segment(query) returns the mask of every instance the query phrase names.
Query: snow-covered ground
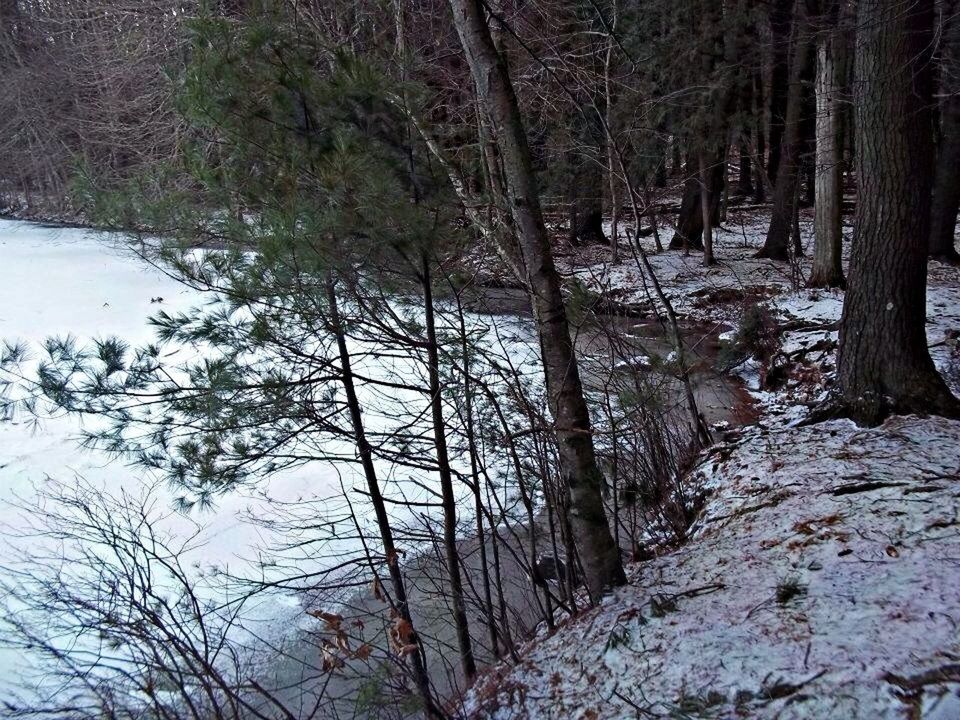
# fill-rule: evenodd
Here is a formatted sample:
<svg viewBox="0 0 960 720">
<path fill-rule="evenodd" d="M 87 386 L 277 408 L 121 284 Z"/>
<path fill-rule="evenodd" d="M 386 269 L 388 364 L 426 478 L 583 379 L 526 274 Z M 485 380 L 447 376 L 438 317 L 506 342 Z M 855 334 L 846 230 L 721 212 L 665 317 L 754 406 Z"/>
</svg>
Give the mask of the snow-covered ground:
<svg viewBox="0 0 960 720">
<path fill-rule="evenodd" d="M 651 254 L 651 262 L 680 315 L 735 326 L 749 304 L 763 302 L 781 326 L 779 360 L 787 366 L 785 381 L 775 390 L 760 389 L 756 362 L 745 362 L 738 370 L 752 386 L 761 414 L 759 422 L 711 449 L 693 472 L 706 500 L 688 543 L 628 568 L 630 584 L 590 611 L 530 643 L 516 666 L 495 667 L 479 680 L 463 707 L 467 716 L 500 720 L 562 718 L 589 720 L 624 718 L 925 718 L 948 720 L 960 715 L 960 421 L 902 416 L 871 430 L 843 420 L 803 428 L 796 423 L 823 396 L 832 379 L 843 292 L 803 289 L 810 257 L 792 267 L 752 257 L 762 243 L 766 217 L 732 217 L 716 241 L 717 267 L 702 268 L 699 254 Z M 933 358 L 958 392 L 956 335 L 960 327 L 960 269 L 930 264 L 927 332 Z M 560 265 L 591 289 L 625 303 L 656 308 L 632 259 L 612 265 L 606 248 L 588 248 L 567 257 Z"/>
<path fill-rule="evenodd" d="M 478 684 L 468 706 L 481 718 L 771 717 L 782 718 L 903 718 L 910 707 L 925 707 L 924 718 L 960 718 L 960 524 L 960 422 L 909 417 L 893 419 L 878 429 L 863 430 L 844 420 L 805 428 L 750 429 L 739 441 L 715 447 L 699 470 L 709 499 L 691 541 L 680 549 L 630 568 L 630 585 L 530 648 L 516 667 L 492 672 Z M 921 683 L 939 668 L 952 682 Z"/>
<path fill-rule="evenodd" d="M 695 471 L 706 502 L 688 544 L 629 568 L 631 583 L 604 603 L 528 646 L 519 665 L 490 669 L 476 686 L 465 707 L 481 718 L 775 717 L 786 718 L 960 717 L 960 637 L 956 624 L 960 619 L 960 422 L 899 417 L 876 429 L 862 430 L 844 421 L 803 428 L 793 426 L 830 383 L 842 293 L 801 289 L 810 261 L 803 258 L 794 268 L 753 257 L 765 229 L 764 217 L 733 215 L 715 241 L 719 265 L 703 269 L 698 254 L 656 253 L 650 259 L 678 311 L 687 318 L 735 326 L 750 302 L 765 301 L 780 323 L 789 323 L 779 349 L 789 366 L 784 384 L 775 390 L 760 390 L 756 365 L 747 362 L 738 370 L 753 386 L 762 414 L 759 423 L 713 448 Z M 68 333 L 81 338 L 116 335 L 135 344 L 152 339 L 146 320 L 154 310 L 183 310 L 202 300 L 101 234 L 0 220 L 0 338 L 37 344 L 47 336 Z M 61 417 L 35 426 L 21 419 L 0 425 L 0 520 L 5 538 L 15 543 L 30 523 L 12 505 L 52 478 L 66 482 L 78 475 L 108 491 L 155 486 L 155 479 L 106 456 L 77 449 L 78 421 Z M 313 464 L 220 498 L 214 511 L 193 511 L 205 528 L 202 563 L 238 569 L 256 566 L 266 530 L 244 519 L 275 501 L 323 500 L 341 493 L 342 468 Z M 606 248 L 589 248 L 561 259 L 560 265 L 590 288 L 626 303 L 651 306 L 641 274 L 626 251 L 622 263 L 611 265 Z M 960 329 L 960 270 L 932 264 L 930 273 L 928 335 L 935 361 L 948 372 L 956 361 L 955 332 Z M 0 689 L 30 663 L 30 657 L 3 651 L 0 640 Z M 166 521 L 171 532 L 193 532 L 192 522 L 173 513 Z M 173 491 L 159 490 L 158 505 L 172 502 Z M 279 613 L 303 616 L 295 602 Z"/>
</svg>

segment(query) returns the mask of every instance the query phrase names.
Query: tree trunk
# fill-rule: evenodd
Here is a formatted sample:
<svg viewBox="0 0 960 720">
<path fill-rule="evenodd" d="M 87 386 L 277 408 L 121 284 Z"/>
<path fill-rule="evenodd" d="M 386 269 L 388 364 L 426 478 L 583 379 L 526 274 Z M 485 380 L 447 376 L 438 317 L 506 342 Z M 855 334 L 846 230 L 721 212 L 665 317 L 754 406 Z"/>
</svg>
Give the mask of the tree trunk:
<svg viewBox="0 0 960 720">
<path fill-rule="evenodd" d="M 754 191 L 752 176 L 752 162 L 750 153 L 749 132 L 744 130 L 745 137 L 738 144 L 739 154 L 738 177 L 738 193 L 742 195 L 752 195 Z"/>
<path fill-rule="evenodd" d="M 929 256 L 934 259 L 960 265 L 960 257 L 955 246 L 955 232 L 958 213 L 960 209 L 960 20 L 956 17 L 960 9 L 960 2 L 953 0 L 944 4 L 944 22 L 941 65 L 940 108 L 941 138 L 936 169 L 932 205 Z"/>
<path fill-rule="evenodd" d="M 702 233 L 704 250 L 703 255 L 703 266 L 709 266 L 714 264 L 713 249 L 713 231 L 711 213 L 711 207 L 710 176 L 705 153 L 701 151 L 698 155 L 699 161 L 700 200 L 703 232 Z"/>
<path fill-rule="evenodd" d="M 668 145 L 664 137 L 662 127 L 657 132 L 657 138 L 656 142 L 658 161 L 655 169 L 653 185 L 659 189 L 667 187 L 667 161 Z"/>
<path fill-rule="evenodd" d="M 605 142 L 603 129 L 591 105 L 602 109 L 605 105 L 602 99 L 595 98 L 575 119 L 578 146 L 567 154 L 569 166 L 569 240 L 573 246 L 610 243 L 603 230 L 603 198 Z"/>
<path fill-rule="evenodd" d="M 855 107 L 858 143 L 856 165 L 859 188 L 849 282 L 839 332 L 838 385 L 845 412 L 859 424 L 878 424 L 890 413 L 931 413 L 960 417 L 960 401 L 953 397 L 929 356 L 925 331 L 926 253 L 930 222 L 932 163 L 932 68 L 934 0 L 891 2 L 887 0 L 859 0 L 855 73 Z"/>
<path fill-rule="evenodd" d="M 811 54 L 808 33 L 808 20 L 802 0 L 797 0 L 793 26 L 793 50 L 790 68 L 790 78 L 783 138 L 774 189 L 772 215 L 764 247 L 757 253 L 757 257 L 785 261 L 789 259 L 789 246 L 793 213 L 800 167 L 800 154 L 803 140 L 801 119 L 804 96 L 802 76 Z"/>
<path fill-rule="evenodd" d="M 428 372 L 435 451 L 441 490 L 441 501 L 444 519 L 443 534 L 453 618 L 456 630 L 462 671 L 468 682 L 472 681 L 476 674 L 476 667 L 469 630 L 457 544 L 457 522 L 456 501 L 446 439 L 446 426 L 443 415 L 443 405 L 439 372 L 439 356 L 436 333 L 429 259 L 425 251 L 422 258 L 421 281 L 423 294 L 427 340 Z"/>
<path fill-rule="evenodd" d="M 703 215 L 701 209 L 700 190 L 701 186 L 699 165 L 690 157 L 687 164 L 687 178 L 684 185 L 684 192 L 678 217 L 676 230 L 669 244 L 669 249 L 703 249 Z M 710 197 L 711 217 L 715 226 L 719 218 L 719 202 L 722 195 L 724 166 L 721 154 L 719 161 L 711 156 L 710 181 Z"/>
<path fill-rule="evenodd" d="M 505 61 L 493 44 L 480 0 L 450 0 L 455 26 L 472 73 L 481 104 L 489 115 L 502 161 L 510 208 L 523 256 L 524 270 L 539 334 L 549 405 L 555 424 L 561 473 L 570 493 L 571 524 L 577 537 L 588 588 L 595 601 L 608 589 L 626 582 L 618 549 L 613 541 L 602 500 L 603 477 L 596 460 L 590 421 L 561 293 L 559 276 L 554 265 L 548 236 L 541 212 L 539 195 L 519 108 Z"/>
<path fill-rule="evenodd" d="M 496 621 L 487 551 L 487 541 L 484 526 L 484 503 L 481 491 L 481 481 L 479 467 L 479 451 L 476 441 L 476 432 L 474 418 L 473 393 L 471 373 L 471 354 L 461 294 L 454 289 L 451 282 L 451 288 L 456 299 L 459 328 L 463 384 L 463 396 L 466 436 L 470 461 L 471 490 L 474 498 L 474 508 L 483 594 L 484 613 L 489 636 L 490 648 L 495 658 L 500 659 L 501 653 Z M 491 534 L 493 546 L 497 541 L 495 535 Z"/>
<path fill-rule="evenodd" d="M 842 195 L 840 145 L 842 134 L 841 96 L 845 79 L 845 55 L 846 39 L 841 27 L 836 26 L 840 19 L 839 0 L 830 0 L 829 5 L 819 18 L 815 91 L 816 101 L 816 147 L 815 238 L 813 266 L 808 283 L 810 287 L 844 287 L 845 283 L 842 266 L 842 230 L 841 215 Z"/>
<path fill-rule="evenodd" d="M 763 84 L 761 72 L 754 72 L 752 80 L 753 87 L 755 123 L 754 136 L 756 140 L 756 167 L 753 198 L 755 203 L 763 203 L 766 199 L 766 188 L 767 178 L 764 171 L 764 166 L 766 151 L 766 136 L 764 132 L 763 107 Z"/>
<path fill-rule="evenodd" d="M 775 183 L 778 174 L 781 155 L 781 146 L 784 135 L 788 102 L 788 88 L 790 81 L 790 52 L 791 18 L 794 5 L 794 0 L 774 0 L 771 8 L 770 23 L 772 49 L 769 106 L 769 138 L 767 175 L 770 182 Z"/>
<path fill-rule="evenodd" d="M 424 711 L 428 718 L 444 718 L 445 714 L 434 701 L 424 660 L 422 645 L 413 625 L 403 577 L 389 519 L 373 459 L 373 451 L 365 432 L 359 400 L 356 393 L 351 360 L 340 314 L 335 281 L 331 274 L 327 276 L 326 287 L 331 327 L 336 339 L 341 367 L 341 376 L 355 441 L 371 502 L 374 510 L 393 591 L 393 608 L 408 625 L 411 637 L 406 638 L 416 644 L 417 650 L 409 655 L 413 680 L 424 705 Z"/>
</svg>

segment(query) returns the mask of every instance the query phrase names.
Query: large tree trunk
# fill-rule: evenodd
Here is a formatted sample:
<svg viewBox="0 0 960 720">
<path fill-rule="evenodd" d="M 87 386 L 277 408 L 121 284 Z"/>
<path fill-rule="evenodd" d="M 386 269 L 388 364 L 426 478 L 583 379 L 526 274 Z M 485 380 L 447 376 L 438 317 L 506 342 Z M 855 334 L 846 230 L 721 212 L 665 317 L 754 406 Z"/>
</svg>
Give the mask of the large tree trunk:
<svg viewBox="0 0 960 720">
<path fill-rule="evenodd" d="M 776 182 L 781 156 L 781 146 L 785 130 L 789 83 L 791 18 L 794 4 L 794 0 L 774 0 L 770 12 L 770 24 L 772 48 L 769 105 L 769 152 L 767 175 L 771 183 Z"/>
<path fill-rule="evenodd" d="M 849 282 L 839 332 L 838 385 L 845 412 L 860 424 L 876 424 L 891 413 L 933 413 L 960 417 L 960 401 L 953 397 L 929 356 L 925 331 L 926 255 L 930 218 L 932 164 L 932 88 L 931 49 L 933 45 L 934 0 L 859 0 L 855 92 L 855 107 L 858 143 L 856 161 L 859 190 Z"/>
<path fill-rule="evenodd" d="M 839 4 L 842 0 L 829 0 L 818 25 L 816 80 L 815 84 L 816 106 L 816 145 L 815 240 L 813 266 L 809 282 L 810 287 L 843 287 L 845 283 L 842 267 L 842 232 L 841 215 L 842 195 L 840 145 L 842 134 L 841 94 L 844 88 L 846 39 L 842 30 L 847 26 L 836 26 L 840 19 Z"/>
<path fill-rule="evenodd" d="M 742 132 L 743 134 L 738 146 L 738 180 L 737 184 L 738 194 L 745 195 L 753 195 L 754 189 L 752 175 L 752 169 L 751 146 L 750 139 L 751 131 L 745 128 Z"/>
<path fill-rule="evenodd" d="M 715 263 L 713 252 L 713 232 L 711 210 L 710 174 L 705 152 L 700 151 L 698 155 L 699 163 L 699 178 L 701 187 L 700 200 L 702 221 L 703 253 L 703 266 L 709 266 Z"/>
<path fill-rule="evenodd" d="M 603 477 L 596 460 L 590 421 L 561 293 L 560 284 L 540 206 L 539 194 L 518 104 L 504 59 L 494 46 L 480 0 L 450 0 L 455 25 L 474 79 L 481 105 L 489 115 L 502 161 L 510 208 L 522 253 L 524 270 L 539 334 L 549 405 L 555 424 L 561 473 L 570 494 L 571 524 L 575 533 L 588 588 L 596 601 L 605 591 L 626 581 L 617 547 L 610 532 L 602 497 Z"/>
<path fill-rule="evenodd" d="M 756 203 L 763 203 L 766 199 L 766 189 L 767 177 L 764 171 L 764 164 L 766 152 L 766 136 L 764 132 L 763 107 L 764 103 L 762 74 L 758 71 L 754 71 L 752 78 L 753 92 L 754 97 L 753 112 L 755 118 L 754 125 L 754 136 L 756 140 L 755 152 L 756 156 L 756 168 L 753 198 Z"/>
<path fill-rule="evenodd" d="M 603 230 L 603 202 L 604 167 L 598 155 L 603 150 L 595 145 L 588 148 L 583 147 L 568 153 L 569 176 L 568 181 L 568 206 L 569 228 L 568 239 L 573 246 L 610 243 Z M 584 112 L 593 113 L 589 109 Z"/>
<path fill-rule="evenodd" d="M 960 18 L 956 17 L 960 9 L 960 2 L 952 0 L 944 4 L 944 21 L 941 68 L 940 95 L 941 140 L 936 169 L 932 206 L 929 254 L 931 258 L 955 264 L 960 263 L 960 257 L 955 246 L 955 231 L 960 201 Z"/>
<path fill-rule="evenodd" d="M 811 47 L 808 31 L 808 16 L 803 6 L 804 0 L 797 0 L 793 24 L 793 50 L 790 67 L 790 76 L 784 132 L 774 189 L 772 215 L 764 247 L 757 253 L 757 257 L 788 261 L 790 254 L 789 247 L 799 179 L 800 157 L 803 143 L 802 128 L 802 112 L 804 100 L 803 73 L 810 59 Z"/>
<path fill-rule="evenodd" d="M 577 147 L 568 153 L 569 176 L 568 181 L 569 215 L 569 240 L 573 245 L 604 244 L 610 242 L 603 231 L 603 199 L 605 142 L 603 128 L 596 114 L 606 106 L 602 99 L 595 98 L 582 108 L 582 114 L 575 117 Z"/>
<path fill-rule="evenodd" d="M 688 161 L 686 168 L 687 178 L 684 185 L 684 192 L 675 232 L 669 244 L 669 249 L 703 249 L 703 217 L 701 201 L 701 188 L 700 171 L 698 161 L 691 157 Z M 722 196 L 725 167 L 721 154 L 720 159 L 712 158 L 710 169 L 710 211 L 714 226 L 719 224 L 719 203 Z"/>
</svg>

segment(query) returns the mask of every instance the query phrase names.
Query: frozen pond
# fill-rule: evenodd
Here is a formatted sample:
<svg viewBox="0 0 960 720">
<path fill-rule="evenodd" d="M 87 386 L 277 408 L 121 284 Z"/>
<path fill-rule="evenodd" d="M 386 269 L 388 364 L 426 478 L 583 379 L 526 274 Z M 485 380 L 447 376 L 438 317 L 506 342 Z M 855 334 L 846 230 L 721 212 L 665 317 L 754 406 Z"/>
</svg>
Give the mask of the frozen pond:
<svg viewBox="0 0 960 720">
<path fill-rule="evenodd" d="M 0 220 L 0 339 L 24 341 L 36 348 L 48 336 L 69 334 L 84 339 L 115 335 L 137 344 L 153 339 L 146 319 L 160 307 L 168 311 L 184 310 L 200 301 L 199 295 L 145 264 L 111 236 L 70 228 L 54 228 L 28 223 Z M 141 487 L 156 487 L 156 478 L 100 453 L 78 448 L 79 419 L 64 417 L 33 424 L 22 418 L 0 424 L 0 520 L 4 537 L 16 539 L 31 521 L 10 504 L 33 497 L 34 489 L 53 479 L 68 481 L 77 476 L 114 494 L 121 489 L 137 494 Z M 254 560 L 264 532 L 244 520 L 245 515 L 270 499 L 285 500 L 327 497 L 340 492 L 340 478 L 333 468 L 312 466 L 281 474 L 252 489 L 223 496 L 212 511 L 193 511 L 193 520 L 205 526 L 202 562 L 227 568 L 241 567 Z M 3 648 L 0 637 L 0 689 L 29 664 L 30 658 Z M 171 533 L 191 533 L 194 523 L 173 513 L 163 523 Z M 157 490 L 157 506 L 171 505 L 174 494 L 161 485 Z"/>
<path fill-rule="evenodd" d="M 134 346 L 154 340 L 147 318 L 159 310 L 174 314 L 202 303 L 205 298 L 145 263 L 112 234 L 0 220 L 0 340 L 21 341 L 37 349 L 46 337 L 70 335 L 82 341 L 116 335 Z M 0 424 L 0 520 L 3 536 L 16 545 L 32 523 L 14 505 L 30 499 L 50 478 L 68 483 L 77 477 L 111 494 L 151 487 L 161 510 L 173 505 L 175 492 L 141 469 L 77 446 L 81 423 L 75 416 L 45 419 L 38 425 L 21 417 Z M 220 497 L 213 510 L 194 510 L 189 518 L 168 511 L 163 522 L 164 531 L 188 536 L 198 524 L 203 526 L 203 546 L 192 552 L 201 565 L 223 567 L 237 574 L 260 567 L 261 551 L 274 540 L 263 526 L 251 523 L 246 517 L 265 514 L 279 506 L 327 508 L 332 514 L 344 509 L 343 490 L 357 486 L 354 465 L 316 462 L 284 472 Z M 536 345 L 522 297 L 490 294 L 476 304 L 474 317 L 497 318 L 488 337 L 495 335 L 506 353 L 529 372 Z M 695 348 L 694 358 L 701 367 L 694 377 L 697 395 L 710 421 L 734 418 L 739 388 L 712 373 L 709 368 L 715 349 L 715 336 Z M 651 351 L 666 354 L 669 349 L 652 324 L 617 317 L 609 323 L 628 343 L 618 349 L 628 361 L 609 359 L 614 367 L 630 367 L 633 359 Z M 284 628 L 298 628 L 305 619 L 296 596 L 288 593 L 278 605 L 275 597 L 260 614 L 265 622 Z M 0 697 L 5 683 L 15 682 L 18 671 L 30 670 L 31 658 L 4 648 L 0 637 Z M 577 340 L 582 352 L 599 357 L 600 368 L 612 352 L 605 329 L 583 329 Z M 338 557 L 345 547 L 329 544 L 304 562 L 316 562 Z M 604 373 L 592 375 L 588 365 L 584 375 L 589 389 L 602 387 Z M 391 468 L 384 468 L 383 478 L 401 496 L 408 492 L 394 480 Z M 367 505 L 358 493 L 353 504 L 362 516 Z M 187 352 L 173 347 L 164 352 Z"/>
</svg>

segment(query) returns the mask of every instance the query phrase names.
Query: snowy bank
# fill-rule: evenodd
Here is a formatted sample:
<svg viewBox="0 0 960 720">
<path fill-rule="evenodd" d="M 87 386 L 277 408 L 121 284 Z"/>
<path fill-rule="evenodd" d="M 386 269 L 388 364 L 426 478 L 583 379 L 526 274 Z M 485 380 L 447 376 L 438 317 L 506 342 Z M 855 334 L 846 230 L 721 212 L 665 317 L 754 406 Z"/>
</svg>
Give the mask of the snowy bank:
<svg viewBox="0 0 960 720">
<path fill-rule="evenodd" d="M 865 431 L 844 420 L 811 427 L 750 428 L 739 440 L 715 447 L 696 473 L 708 498 L 689 543 L 679 549 L 630 568 L 630 583 L 595 609 L 567 623 L 555 635 L 528 646 L 518 666 L 494 668 L 476 684 L 464 708 L 474 718 L 602 718 L 667 717 L 848 718 L 960 718 L 960 464 L 960 422 L 905 417 Z"/>
</svg>

